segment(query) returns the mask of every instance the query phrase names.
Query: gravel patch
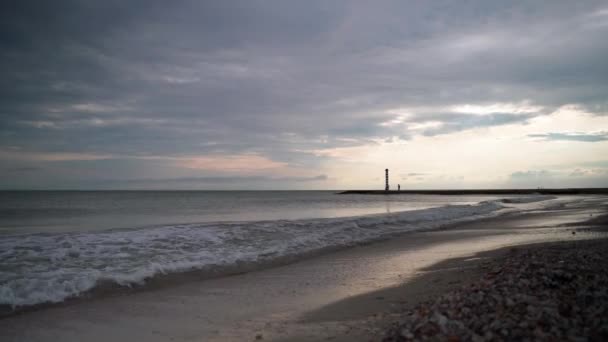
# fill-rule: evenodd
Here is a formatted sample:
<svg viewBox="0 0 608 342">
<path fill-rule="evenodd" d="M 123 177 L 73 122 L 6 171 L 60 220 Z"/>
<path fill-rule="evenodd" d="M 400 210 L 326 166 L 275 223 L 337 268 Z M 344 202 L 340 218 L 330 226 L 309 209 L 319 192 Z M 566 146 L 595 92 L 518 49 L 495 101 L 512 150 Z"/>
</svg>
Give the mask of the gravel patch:
<svg viewBox="0 0 608 342">
<path fill-rule="evenodd" d="M 566 242 L 537 247 L 521 247 L 510 252 L 506 259 L 486 264 L 488 271 L 479 282 L 448 293 L 431 302 L 424 303 L 404 314 L 402 319 L 390 328 L 383 341 L 408 341 L 417 340 L 442 341 L 608 341 L 608 239 L 583 242 Z"/>
</svg>

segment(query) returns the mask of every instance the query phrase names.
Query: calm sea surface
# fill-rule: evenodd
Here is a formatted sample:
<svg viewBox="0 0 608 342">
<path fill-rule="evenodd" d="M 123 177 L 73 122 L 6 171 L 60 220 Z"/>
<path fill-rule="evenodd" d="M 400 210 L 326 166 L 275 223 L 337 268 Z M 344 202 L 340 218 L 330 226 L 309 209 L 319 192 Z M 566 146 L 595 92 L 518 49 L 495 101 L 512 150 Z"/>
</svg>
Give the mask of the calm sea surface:
<svg viewBox="0 0 608 342">
<path fill-rule="evenodd" d="M 0 234 L 14 234 L 43 232 L 96 231 L 120 228 L 136 228 L 172 224 L 215 222 L 286 220 L 341 217 L 412 210 L 443 206 L 447 204 L 470 204 L 497 198 L 493 196 L 454 196 L 398 195 L 385 196 L 371 195 L 338 195 L 333 191 L 2 191 L 0 195 Z"/>
</svg>

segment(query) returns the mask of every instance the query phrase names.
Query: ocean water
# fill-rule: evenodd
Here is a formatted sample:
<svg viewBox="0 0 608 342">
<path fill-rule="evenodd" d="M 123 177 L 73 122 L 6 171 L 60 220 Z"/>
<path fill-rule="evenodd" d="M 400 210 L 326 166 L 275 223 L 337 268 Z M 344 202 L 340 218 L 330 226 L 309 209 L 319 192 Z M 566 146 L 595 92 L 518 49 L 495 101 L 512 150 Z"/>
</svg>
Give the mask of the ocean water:
<svg viewBox="0 0 608 342">
<path fill-rule="evenodd" d="M 560 200 L 550 196 L 506 196 L 366 195 L 339 195 L 328 191 L 75 191 L 38 191 L 32 192 L 0 192 L 0 304 L 15 307 L 62 301 L 80 295 L 101 285 L 110 283 L 125 286 L 144 283 L 147 279 L 172 273 L 190 271 L 211 272 L 243 264 L 262 264 L 284 257 L 295 257 L 327 248 L 338 248 L 387 238 L 413 230 L 431 229 L 452 223 L 545 206 Z"/>
<path fill-rule="evenodd" d="M 430 208 L 451 204 L 470 204 L 497 198 L 492 196 L 439 196 L 401 195 L 381 196 L 359 195 L 338 195 L 331 191 L 14 191 L 0 192 L 0 234 L 15 234 L 44 232 L 97 231 L 121 228 L 147 227 L 168 224 L 276 220 L 291 220 L 317 218 L 329 218 L 384 213 Z"/>
</svg>

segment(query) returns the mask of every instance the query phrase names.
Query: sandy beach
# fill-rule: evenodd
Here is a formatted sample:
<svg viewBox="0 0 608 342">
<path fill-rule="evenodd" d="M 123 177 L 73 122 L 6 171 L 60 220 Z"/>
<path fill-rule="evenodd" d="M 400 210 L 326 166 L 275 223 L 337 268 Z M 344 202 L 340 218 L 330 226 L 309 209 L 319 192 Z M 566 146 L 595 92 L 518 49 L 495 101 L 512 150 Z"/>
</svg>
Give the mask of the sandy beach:
<svg viewBox="0 0 608 342">
<path fill-rule="evenodd" d="M 320 340 L 376 340 L 403 310 L 475 280 L 483 273 L 482 263 L 502 258 L 512 246 L 552 242 L 596 239 L 608 236 L 603 230 L 594 227 L 605 225 L 605 221 L 596 219 L 607 212 L 605 197 L 589 197 L 558 209 L 533 211 L 521 214 L 504 216 L 456 225 L 433 231 L 407 233 L 398 238 L 321 255 L 282 266 L 215 279 L 193 280 L 177 285 L 155 287 L 145 290 L 81 300 L 6 317 L 0 319 L 0 333 L 4 341 L 127 341 L 137 340 L 158 341 L 232 341 L 265 340 L 313 341 Z"/>
</svg>

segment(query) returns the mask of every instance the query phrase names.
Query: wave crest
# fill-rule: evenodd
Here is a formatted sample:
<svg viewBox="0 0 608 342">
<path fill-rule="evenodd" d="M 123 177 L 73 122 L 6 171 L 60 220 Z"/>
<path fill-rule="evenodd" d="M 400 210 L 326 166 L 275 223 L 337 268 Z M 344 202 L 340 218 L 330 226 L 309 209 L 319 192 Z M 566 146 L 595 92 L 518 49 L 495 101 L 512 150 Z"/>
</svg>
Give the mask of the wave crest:
<svg viewBox="0 0 608 342">
<path fill-rule="evenodd" d="M 435 228 L 451 223 L 480 218 L 498 214 L 506 206 L 500 201 L 489 201 L 471 205 L 452 205 L 436 208 L 387 214 L 340 218 L 322 219 L 192 224 L 152 227 L 144 229 L 80 233 L 36 234 L 8 236 L 0 237 L 0 304 L 14 307 L 59 302 L 91 290 L 100 284 L 108 282 L 124 286 L 144 283 L 146 279 L 162 274 L 207 269 L 211 270 L 243 263 L 261 263 L 282 257 L 299 255 L 330 247 L 341 247 L 383 239 L 409 231 Z"/>
</svg>

